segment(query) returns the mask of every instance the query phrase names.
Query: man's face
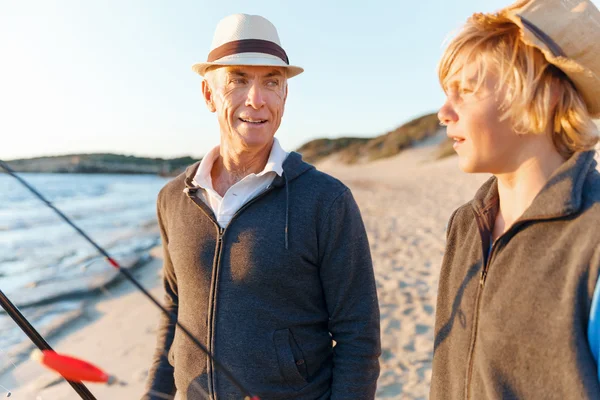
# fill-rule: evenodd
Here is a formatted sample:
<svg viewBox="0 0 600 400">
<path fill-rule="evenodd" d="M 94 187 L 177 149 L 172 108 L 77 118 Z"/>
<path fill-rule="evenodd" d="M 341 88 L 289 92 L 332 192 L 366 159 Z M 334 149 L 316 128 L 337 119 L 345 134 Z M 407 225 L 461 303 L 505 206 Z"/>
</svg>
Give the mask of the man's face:
<svg viewBox="0 0 600 400">
<path fill-rule="evenodd" d="M 220 67 L 207 73 L 202 85 L 203 93 L 209 110 L 217 114 L 220 127 L 222 140 L 226 140 L 229 146 L 240 151 L 256 148 L 260 148 L 271 144 L 273 137 L 280 125 L 287 96 L 287 81 L 284 68 L 255 66 L 233 66 L 231 67 Z"/>
<path fill-rule="evenodd" d="M 511 168 L 516 154 L 519 148 L 519 135 L 515 133 L 510 118 L 502 119 L 503 111 L 501 107 L 501 101 L 505 95 L 503 91 L 498 89 L 498 76 L 490 67 L 486 71 L 482 71 L 480 62 L 472 62 L 461 66 L 463 68 L 450 76 L 445 86 L 446 101 L 438 113 L 438 117 L 443 124 L 447 125 L 447 135 L 455 140 L 454 148 L 459 157 L 459 167 L 466 172 L 477 173 L 482 172 L 496 174 L 504 172 Z M 481 86 L 476 87 L 480 74 L 484 74 Z"/>
</svg>

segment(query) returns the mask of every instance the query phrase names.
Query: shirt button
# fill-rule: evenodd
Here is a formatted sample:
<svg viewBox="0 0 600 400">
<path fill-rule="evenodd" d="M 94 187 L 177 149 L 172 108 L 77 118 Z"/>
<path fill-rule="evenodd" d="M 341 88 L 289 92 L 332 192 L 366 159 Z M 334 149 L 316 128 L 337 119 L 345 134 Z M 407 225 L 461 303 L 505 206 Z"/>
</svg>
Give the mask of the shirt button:
<svg viewBox="0 0 600 400">
<path fill-rule="evenodd" d="M 300 366 L 304 364 L 304 360 L 303 359 L 299 359 L 301 360 L 296 361 L 296 365 Z"/>
</svg>

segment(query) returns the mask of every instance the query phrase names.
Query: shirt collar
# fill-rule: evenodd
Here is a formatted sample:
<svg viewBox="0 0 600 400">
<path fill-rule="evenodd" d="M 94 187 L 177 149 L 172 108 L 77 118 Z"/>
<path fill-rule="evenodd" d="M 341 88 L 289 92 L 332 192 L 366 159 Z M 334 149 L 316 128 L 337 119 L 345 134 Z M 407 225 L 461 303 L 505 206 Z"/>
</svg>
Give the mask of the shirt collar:
<svg viewBox="0 0 600 400">
<path fill-rule="evenodd" d="M 269 172 L 275 172 L 278 176 L 282 176 L 283 172 L 283 163 L 288 155 L 288 154 L 281 146 L 277 138 L 274 138 L 273 143 L 269 157 L 267 162 L 263 171 L 257 174 L 257 176 L 261 176 Z"/>
<path fill-rule="evenodd" d="M 211 171 L 215 161 L 218 157 L 220 153 L 220 146 L 216 146 L 206 154 L 201 161 L 196 173 L 192 182 L 195 185 L 205 189 L 214 189 L 212 184 Z M 271 172 L 275 172 L 278 176 L 282 176 L 283 172 L 283 163 L 289 154 L 282 148 L 277 138 L 274 138 L 270 154 L 264 169 L 259 173 L 255 175 L 259 177 Z"/>
<path fill-rule="evenodd" d="M 219 155 L 220 146 L 216 146 L 205 155 L 202 159 L 195 175 L 192 182 L 193 185 L 201 187 L 201 188 L 214 190 L 212 183 L 211 173 L 212 167 L 215 161 Z"/>
</svg>

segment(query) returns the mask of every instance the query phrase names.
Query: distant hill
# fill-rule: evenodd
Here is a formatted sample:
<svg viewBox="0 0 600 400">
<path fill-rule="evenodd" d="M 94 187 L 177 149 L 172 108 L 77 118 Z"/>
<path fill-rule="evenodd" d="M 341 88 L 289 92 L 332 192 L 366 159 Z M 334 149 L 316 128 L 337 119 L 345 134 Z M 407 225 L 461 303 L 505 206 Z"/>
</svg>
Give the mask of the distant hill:
<svg viewBox="0 0 600 400">
<path fill-rule="evenodd" d="M 403 150 L 419 144 L 425 140 L 441 134 L 441 129 L 436 113 L 431 113 L 412 120 L 392 131 L 373 138 L 346 137 L 334 139 L 317 139 L 309 142 L 300 147 L 297 151 L 303 155 L 303 159 L 313 163 L 331 155 L 335 154 L 341 162 L 348 164 L 363 163 L 396 155 Z M 450 155 L 446 152 L 445 141 L 440 145 L 439 156 Z"/>
<path fill-rule="evenodd" d="M 308 162 L 314 163 L 335 154 L 337 160 L 347 164 L 363 163 L 395 155 L 407 148 L 413 147 L 422 143 L 429 145 L 429 141 L 425 142 L 426 139 L 433 139 L 437 136 L 433 153 L 434 158 L 439 159 L 455 155 L 456 153 L 453 147 L 454 141 L 446 136 L 446 129 L 440 126 L 436 113 L 424 115 L 409 122 L 392 131 L 373 138 L 357 137 L 344 137 L 333 139 L 315 139 L 301 146 L 298 150 Z M 595 120 L 596 125 L 600 128 L 600 120 Z M 596 147 L 600 152 L 600 144 Z"/>
<path fill-rule="evenodd" d="M 183 157 L 170 159 L 138 157 L 118 154 L 74 154 L 69 155 L 41 157 L 28 159 L 20 159 L 8 161 L 9 165 L 18 172 L 68 173 L 113 173 L 136 174 L 157 174 L 169 176 L 176 175 L 198 159 L 190 157 Z"/>
<path fill-rule="evenodd" d="M 436 152 L 438 159 L 454 154 L 451 141 L 442 137 L 445 131 L 441 128 L 436 113 L 431 113 L 412 120 L 394 130 L 376 137 L 346 137 L 331 139 L 325 138 L 312 140 L 303 145 L 297 150 L 307 162 L 314 163 L 334 154 L 340 162 L 349 164 L 364 163 L 396 155 L 405 149 L 416 146 L 428 139 L 441 138 Z M 12 160 L 7 163 L 18 172 L 66 173 L 113 173 L 136 174 L 156 174 L 168 176 L 176 175 L 198 160 L 189 156 L 171 159 L 139 157 L 106 153 L 100 154 L 76 154 Z"/>
</svg>

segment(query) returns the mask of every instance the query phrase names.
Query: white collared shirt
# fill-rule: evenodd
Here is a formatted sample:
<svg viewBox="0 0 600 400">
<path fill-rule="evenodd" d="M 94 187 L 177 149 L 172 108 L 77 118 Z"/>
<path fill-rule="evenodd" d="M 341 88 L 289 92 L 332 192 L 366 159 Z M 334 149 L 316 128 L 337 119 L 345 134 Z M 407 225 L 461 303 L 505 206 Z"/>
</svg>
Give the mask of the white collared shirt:
<svg viewBox="0 0 600 400">
<path fill-rule="evenodd" d="M 277 175 L 282 176 L 283 172 L 283 163 L 288 154 L 280 145 L 275 137 L 273 143 L 269 157 L 264 169 L 258 174 L 251 173 L 229 188 L 222 198 L 214 189 L 211 176 L 211 172 L 214 162 L 218 157 L 220 153 L 220 145 L 213 148 L 202 160 L 193 180 L 193 184 L 204 189 L 204 191 L 198 193 L 199 197 L 211 208 L 220 226 L 225 229 L 235 214 L 243 205 L 267 188 L 272 182 Z"/>
</svg>

